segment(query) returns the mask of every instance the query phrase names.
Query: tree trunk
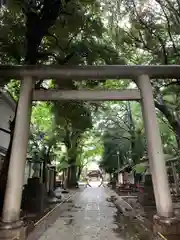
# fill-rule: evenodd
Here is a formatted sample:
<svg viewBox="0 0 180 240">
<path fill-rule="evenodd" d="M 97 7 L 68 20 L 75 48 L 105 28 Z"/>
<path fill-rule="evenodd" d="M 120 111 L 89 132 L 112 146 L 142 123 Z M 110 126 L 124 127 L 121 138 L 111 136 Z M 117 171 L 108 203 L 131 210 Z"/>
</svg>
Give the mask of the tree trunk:
<svg viewBox="0 0 180 240">
<path fill-rule="evenodd" d="M 76 187 L 77 183 L 77 168 L 75 164 L 71 165 L 68 169 L 68 177 L 67 182 L 68 182 L 67 184 L 69 188 L 73 188 Z"/>
<path fill-rule="evenodd" d="M 135 127 L 133 119 L 131 107 L 130 102 L 128 102 L 127 105 L 128 118 L 129 124 L 129 130 L 131 137 L 131 157 L 134 164 L 136 164 L 137 160 L 138 160 L 136 155 L 135 144 L 136 139 L 135 132 Z"/>
<path fill-rule="evenodd" d="M 72 168 L 68 167 L 67 172 L 67 183 L 66 183 L 69 188 L 70 185 L 71 173 L 71 169 Z"/>
<path fill-rule="evenodd" d="M 111 184 L 112 180 L 112 173 L 109 173 L 109 181 Z"/>
<path fill-rule="evenodd" d="M 42 177 L 43 181 L 43 182 L 45 186 L 46 191 L 46 193 L 48 189 L 47 184 L 48 180 L 47 171 L 47 163 L 46 159 L 44 159 L 43 166 L 43 179 Z"/>
<path fill-rule="evenodd" d="M 71 187 L 76 187 L 77 183 L 77 169 L 76 165 L 72 165 L 74 166 L 71 166 L 71 177 L 70 184 L 71 182 Z"/>
<path fill-rule="evenodd" d="M 112 181 L 111 185 L 112 183 L 112 189 L 116 189 L 117 178 L 117 174 L 115 173 L 113 173 Z"/>
<path fill-rule="evenodd" d="M 44 5 L 41 10 L 41 14 L 37 14 L 30 10 L 30 11 L 26 13 L 26 42 L 27 46 L 25 60 L 26 64 L 36 64 L 37 62 L 38 50 L 42 40 L 45 35 L 48 31 L 50 27 L 54 25 L 57 18 L 58 18 L 59 12 L 62 6 L 61 1 L 50 1 L 45 1 Z M 15 122 L 16 117 L 16 113 L 15 111 L 15 116 L 12 122 L 11 127 L 11 132 L 10 141 L 6 156 L 3 163 L 2 169 L 0 175 L 0 211 L 2 211 L 2 209 L 4 198 L 6 186 L 7 178 L 11 152 L 13 137 Z M 46 3 L 46 2 L 50 5 L 47 8 Z M 38 16 L 43 16 L 44 18 L 40 17 Z"/>
<path fill-rule="evenodd" d="M 77 179 L 79 182 L 80 178 L 82 172 L 82 168 L 80 166 L 78 169 Z"/>
</svg>

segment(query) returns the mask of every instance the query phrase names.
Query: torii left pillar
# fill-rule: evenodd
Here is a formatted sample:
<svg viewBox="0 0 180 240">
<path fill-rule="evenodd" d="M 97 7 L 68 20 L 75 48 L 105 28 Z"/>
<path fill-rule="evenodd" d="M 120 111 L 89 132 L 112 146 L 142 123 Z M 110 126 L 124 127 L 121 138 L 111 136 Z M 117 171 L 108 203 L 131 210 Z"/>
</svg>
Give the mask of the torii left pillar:
<svg viewBox="0 0 180 240">
<path fill-rule="evenodd" d="M 21 82 L 21 86 L 20 95 L 18 103 L 15 124 L 14 134 L 11 153 L 10 160 L 8 175 L 5 197 L 4 202 L 2 218 L 1 222 L 0 235 L 9 240 L 17 236 L 17 239 L 22 239 L 26 237 L 22 235 L 23 224 L 20 220 L 21 201 L 22 197 L 22 193 L 24 182 L 25 167 L 27 151 L 29 133 L 31 113 L 32 103 L 32 99 L 33 81 L 32 77 L 25 77 Z"/>
</svg>

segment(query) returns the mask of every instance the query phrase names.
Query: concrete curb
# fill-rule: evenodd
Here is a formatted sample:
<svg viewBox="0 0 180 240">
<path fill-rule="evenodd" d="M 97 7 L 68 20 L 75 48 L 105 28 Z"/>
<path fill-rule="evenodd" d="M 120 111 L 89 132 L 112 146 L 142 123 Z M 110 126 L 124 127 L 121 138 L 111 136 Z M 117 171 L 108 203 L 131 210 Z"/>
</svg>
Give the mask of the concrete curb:
<svg viewBox="0 0 180 240">
<path fill-rule="evenodd" d="M 136 213 L 130 204 L 127 203 L 124 199 L 111 189 L 107 187 L 109 194 L 110 194 L 113 201 L 113 202 L 118 209 L 119 210 L 125 215 L 128 215 L 126 214 L 133 216 L 133 215 L 136 216 Z"/>
<path fill-rule="evenodd" d="M 39 224 L 49 216 L 61 205 L 66 202 L 77 194 L 79 192 L 75 192 L 75 193 L 70 194 L 65 198 L 58 204 L 52 209 L 48 212 L 40 219 L 35 223 L 32 223 L 27 226 L 24 226 L 20 231 L 20 235 L 18 234 L 11 238 L 7 238 L 13 240 L 15 240 L 26 239 L 31 232 L 35 229 L 35 227 Z"/>
<path fill-rule="evenodd" d="M 40 219 L 33 225 L 36 226 L 37 225 L 47 217 L 57 209 L 55 208 L 57 208 L 61 205 L 69 200 L 77 194 L 77 192 L 70 194 L 69 196 L 65 198 L 52 209 Z"/>
<path fill-rule="evenodd" d="M 131 218 L 136 218 L 141 226 L 147 231 L 153 232 L 152 231 L 149 227 L 147 227 L 143 218 L 140 214 L 138 215 L 131 205 L 124 200 L 123 197 L 120 196 L 114 191 L 108 187 L 107 188 L 107 189 L 112 198 L 113 202 L 119 211 L 123 213 L 123 215 L 127 216 Z M 161 233 L 157 233 L 157 235 L 154 235 L 153 239 L 156 240 L 167 240 Z"/>
<path fill-rule="evenodd" d="M 122 197 L 117 194 L 117 193 L 110 189 L 107 190 L 110 191 L 111 196 L 115 199 L 113 202 L 119 211 L 120 210 L 125 216 L 129 216 L 131 218 L 135 218 L 141 223 L 139 224 L 143 224 L 143 226 L 146 230 L 150 230 L 150 228 L 146 225 L 142 215 L 137 213 L 131 205 L 123 199 L 123 195 Z"/>
<path fill-rule="evenodd" d="M 45 220 L 55 212 L 55 210 L 72 198 L 79 192 L 75 192 L 71 194 L 70 194 L 66 197 L 52 209 L 48 212 L 41 218 L 36 222 L 31 224 L 31 225 L 25 227 L 26 229 L 26 238 L 28 238 L 28 237 L 33 231 L 34 229 L 35 231 L 35 228 L 44 223 L 42 222 Z"/>
</svg>

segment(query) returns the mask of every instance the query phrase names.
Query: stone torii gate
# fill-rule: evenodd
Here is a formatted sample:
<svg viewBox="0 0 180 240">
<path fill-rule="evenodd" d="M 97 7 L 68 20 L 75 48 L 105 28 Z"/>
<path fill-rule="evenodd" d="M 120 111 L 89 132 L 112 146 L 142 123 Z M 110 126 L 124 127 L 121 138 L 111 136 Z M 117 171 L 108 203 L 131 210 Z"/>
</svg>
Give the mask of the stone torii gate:
<svg viewBox="0 0 180 240">
<path fill-rule="evenodd" d="M 167 224 L 177 222 L 173 212 L 173 207 L 163 153 L 162 144 L 158 125 L 156 117 L 156 113 L 150 79 L 156 79 L 179 78 L 180 74 L 180 66 L 173 65 L 171 66 L 124 66 L 120 65 L 110 66 L 76 66 L 72 67 L 52 66 L 40 66 L 0 66 L 0 73 L 1 79 L 13 78 L 18 79 L 22 79 L 21 84 L 20 96 L 17 109 L 17 115 L 15 125 L 14 135 L 9 167 L 7 184 L 2 217 L 1 229 L 6 229 L 21 228 L 22 224 L 20 220 L 20 210 L 25 167 L 28 138 L 31 114 L 31 106 L 32 100 L 39 101 L 52 100 L 81 100 L 85 101 L 94 100 L 98 101 L 121 100 L 139 100 L 141 103 L 144 122 L 147 139 L 150 165 L 157 211 L 155 219 L 157 232 L 161 228 L 161 224 Z M 49 79 L 56 78 L 59 82 L 69 80 L 67 79 L 82 80 L 119 79 L 130 79 L 136 82 L 139 89 L 115 90 L 95 91 L 97 90 L 82 90 L 76 91 L 72 90 L 33 90 L 34 82 L 36 78 L 41 79 Z"/>
</svg>

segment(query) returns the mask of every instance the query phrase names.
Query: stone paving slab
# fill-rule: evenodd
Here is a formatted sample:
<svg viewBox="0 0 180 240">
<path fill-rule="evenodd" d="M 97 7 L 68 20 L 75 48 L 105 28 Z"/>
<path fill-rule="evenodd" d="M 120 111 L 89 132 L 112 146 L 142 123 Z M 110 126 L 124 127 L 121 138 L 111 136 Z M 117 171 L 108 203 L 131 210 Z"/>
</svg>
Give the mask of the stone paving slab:
<svg viewBox="0 0 180 240">
<path fill-rule="evenodd" d="M 118 239 L 121 240 L 112 229 L 117 228 L 113 218 L 116 212 L 116 208 L 105 200 L 108 196 L 104 188 L 87 188 L 74 200 L 75 204 L 71 212 L 65 211 L 63 215 L 58 218 L 54 223 L 39 239 L 40 240 L 60 239 L 64 240 L 68 239 L 69 240 L 90 240 L 94 239 L 104 240 L 109 239 L 114 240 Z"/>
<path fill-rule="evenodd" d="M 144 230 L 134 220 L 122 215 L 111 201 L 108 200 L 112 193 L 112 192 L 107 189 L 109 188 L 98 187 L 94 188 L 87 188 L 82 192 L 78 193 L 72 198 L 72 202 L 63 204 L 63 208 L 57 208 L 54 214 L 48 218 L 49 224 L 47 225 L 39 226 L 39 229 L 36 228 L 34 232 L 28 238 L 28 240 L 152 240 Z"/>
<path fill-rule="evenodd" d="M 50 212 L 44 217 L 37 222 L 35 227 L 33 231 L 28 235 L 27 240 L 38 240 L 41 235 L 50 227 L 52 226 L 57 219 L 61 216 L 64 211 L 70 211 L 73 205 L 72 199 L 73 199 L 75 195 L 82 191 L 82 189 L 74 191 L 71 191 L 67 194 L 65 194 L 65 202 L 60 203 L 52 212 Z"/>
</svg>

